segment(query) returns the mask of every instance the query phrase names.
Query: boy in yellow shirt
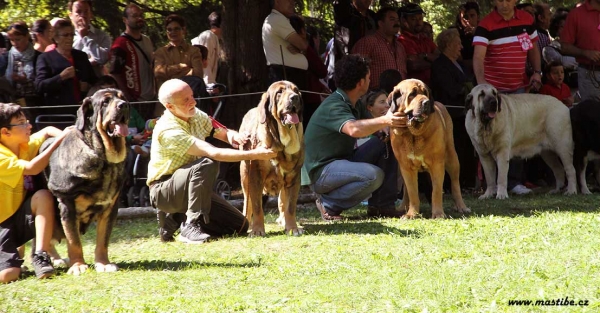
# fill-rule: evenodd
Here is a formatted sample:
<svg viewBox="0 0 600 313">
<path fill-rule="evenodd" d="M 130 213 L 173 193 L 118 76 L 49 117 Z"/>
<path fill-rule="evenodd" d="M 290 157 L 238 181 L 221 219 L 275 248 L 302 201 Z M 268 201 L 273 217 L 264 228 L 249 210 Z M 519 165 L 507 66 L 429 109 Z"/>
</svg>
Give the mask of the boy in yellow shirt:
<svg viewBox="0 0 600 313">
<path fill-rule="evenodd" d="M 32 262 L 36 276 L 40 278 L 46 278 L 53 275 L 54 271 L 50 258 L 46 252 L 50 249 L 50 244 L 55 218 L 55 201 L 51 193 L 44 189 L 28 193 L 25 187 L 26 177 L 39 174 L 48 165 L 51 153 L 57 148 L 68 130 L 62 131 L 54 127 L 47 127 L 31 135 L 32 126 L 26 118 L 20 106 L 12 103 L 0 103 L 0 283 L 6 283 L 19 279 L 23 262 L 17 250 L 17 248 L 35 237 L 37 250 L 32 257 Z M 49 137 L 57 137 L 48 149 L 38 155 L 39 146 Z"/>
</svg>

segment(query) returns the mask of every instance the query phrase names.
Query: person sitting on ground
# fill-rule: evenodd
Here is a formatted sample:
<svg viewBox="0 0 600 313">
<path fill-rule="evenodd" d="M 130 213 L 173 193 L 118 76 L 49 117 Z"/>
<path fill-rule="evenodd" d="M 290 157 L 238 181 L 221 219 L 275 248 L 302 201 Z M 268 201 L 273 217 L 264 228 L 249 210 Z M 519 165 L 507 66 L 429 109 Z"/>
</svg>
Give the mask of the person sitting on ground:
<svg viewBox="0 0 600 313">
<path fill-rule="evenodd" d="M 180 241 L 191 243 L 203 243 L 214 237 L 246 233 L 249 225 L 244 215 L 212 190 L 219 171 L 219 162 L 237 162 L 243 160 L 267 160 L 275 157 L 278 153 L 263 147 L 248 151 L 225 148 L 218 148 L 204 141 L 209 137 L 214 137 L 237 148 L 246 142 L 247 137 L 233 130 L 218 127 L 207 114 L 197 109 L 192 90 L 186 83 L 178 79 L 172 79 L 165 82 L 159 90 L 159 100 L 166 109 L 154 129 L 149 163 L 147 184 L 150 188 L 150 202 L 158 211 L 160 237 L 162 241 L 172 241 L 175 232 L 179 227 L 179 221 L 184 221 L 181 225 Z"/>
<path fill-rule="evenodd" d="M 552 96 L 556 98 L 562 102 L 568 107 L 572 107 L 574 102 L 574 98 L 568 85 L 564 84 L 564 67 L 560 61 L 554 61 L 546 66 L 545 74 L 547 72 L 546 79 L 547 81 L 540 90 L 538 93 Z"/>
<path fill-rule="evenodd" d="M 355 150 L 356 139 L 368 136 L 387 127 L 406 127 L 406 117 L 390 111 L 385 115 L 371 119 L 364 105 L 359 98 L 367 92 L 370 80 L 369 60 L 357 55 L 349 55 L 342 58 L 336 65 L 334 78 L 338 89 L 333 93 L 319 106 L 308 125 L 305 136 L 306 149 L 304 165 L 309 175 L 312 190 L 317 194 L 316 206 L 324 220 L 342 220 L 340 213 L 357 205 L 371 195 L 369 199 L 368 216 L 398 217 L 402 215 L 394 208 L 397 194 L 397 179 L 398 169 L 391 152 L 386 153 L 386 144 L 377 138 L 372 138 Z"/>
<path fill-rule="evenodd" d="M 54 226 L 55 206 L 55 201 L 51 193 L 45 189 L 28 192 L 25 187 L 32 184 L 32 175 L 37 175 L 48 165 L 51 153 L 58 147 L 64 136 L 69 130 L 62 131 L 54 127 L 47 127 L 36 133 L 31 134 L 32 126 L 26 118 L 20 106 L 13 103 L 0 103 L 0 283 L 6 283 L 17 280 L 21 273 L 21 267 L 23 260 L 19 254 L 18 248 L 32 239 L 36 240 L 36 250 L 32 258 L 33 267 L 37 278 L 46 278 L 54 275 L 54 268 L 48 252 L 51 248 L 50 242 Z M 43 152 L 38 155 L 38 150 L 42 143 L 49 137 L 56 137 L 55 141 Z"/>
</svg>

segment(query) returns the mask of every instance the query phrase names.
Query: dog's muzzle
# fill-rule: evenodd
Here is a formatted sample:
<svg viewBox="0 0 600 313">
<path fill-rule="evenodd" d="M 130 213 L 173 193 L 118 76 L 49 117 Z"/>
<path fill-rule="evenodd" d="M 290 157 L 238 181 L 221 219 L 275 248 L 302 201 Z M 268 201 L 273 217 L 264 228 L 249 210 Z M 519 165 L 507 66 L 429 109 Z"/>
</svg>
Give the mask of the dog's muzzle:
<svg viewBox="0 0 600 313">
<path fill-rule="evenodd" d="M 115 105 L 117 111 L 119 111 L 115 114 L 115 118 L 108 123 L 107 128 L 107 134 L 111 137 L 126 137 L 129 132 L 128 126 L 129 114 L 130 114 L 129 109 L 129 105 L 126 101 L 121 101 Z"/>
<path fill-rule="evenodd" d="M 489 121 L 493 119 L 497 116 L 498 105 L 498 101 L 494 98 L 495 99 L 487 100 L 487 102 L 484 98 L 484 105 L 482 111 L 481 109 L 481 114 L 482 118 L 486 121 Z"/>
<path fill-rule="evenodd" d="M 286 110 L 281 113 L 281 121 L 283 125 L 291 126 L 299 123 L 298 109 L 297 108 L 300 104 L 300 99 L 299 95 L 292 95 L 289 100 L 289 105 L 286 109 Z"/>
</svg>

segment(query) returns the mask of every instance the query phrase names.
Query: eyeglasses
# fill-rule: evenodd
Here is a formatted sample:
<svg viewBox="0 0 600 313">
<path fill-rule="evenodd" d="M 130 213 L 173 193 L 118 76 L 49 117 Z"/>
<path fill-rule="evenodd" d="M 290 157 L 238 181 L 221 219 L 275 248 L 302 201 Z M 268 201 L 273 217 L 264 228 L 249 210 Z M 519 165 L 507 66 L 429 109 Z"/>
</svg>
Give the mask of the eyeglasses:
<svg viewBox="0 0 600 313">
<path fill-rule="evenodd" d="M 169 33 L 178 32 L 182 30 L 182 28 L 180 27 L 175 27 L 173 28 L 168 28 L 166 29 L 167 33 Z"/>
<path fill-rule="evenodd" d="M 24 128 L 29 126 L 31 121 L 27 120 L 23 123 L 15 124 L 8 124 L 4 127 L 20 127 Z"/>
<path fill-rule="evenodd" d="M 62 34 L 57 34 L 57 36 L 65 38 L 74 37 L 75 35 L 75 33 L 64 33 Z"/>
</svg>

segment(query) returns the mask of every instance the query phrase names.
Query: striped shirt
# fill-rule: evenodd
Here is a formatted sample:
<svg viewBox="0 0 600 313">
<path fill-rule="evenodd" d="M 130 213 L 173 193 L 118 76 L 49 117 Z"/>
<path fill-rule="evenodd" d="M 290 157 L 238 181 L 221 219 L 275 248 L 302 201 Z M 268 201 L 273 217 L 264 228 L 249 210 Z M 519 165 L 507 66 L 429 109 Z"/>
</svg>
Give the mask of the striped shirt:
<svg viewBox="0 0 600 313">
<path fill-rule="evenodd" d="M 507 21 L 495 10 L 481 20 L 475 32 L 473 43 L 474 46 L 478 45 L 487 47 L 486 54 L 484 61 L 484 72 L 485 80 L 500 91 L 513 91 L 525 87 L 527 78 L 525 70 L 528 50 L 533 49 L 538 39 L 537 31 L 533 25 L 533 17 L 528 13 L 524 11 L 515 9 L 514 17 Z"/>
<path fill-rule="evenodd" d="M 179 168 L 200 158 L 199 156 L 191 155 L 187 153 L 188 149 L 192 146 L 196 139 L 204 140 L 211 132 L 213 128 L 210 117 L 205 113 L 196 108 L 196 115 L 192 117 L 186 122 L 172 114 L 169 110 L 165 110 L 164 114 L 157 122 L 153 132 L 147 183 L 148 185 L 166 175 L 171 175 Z"/>
</svg>

